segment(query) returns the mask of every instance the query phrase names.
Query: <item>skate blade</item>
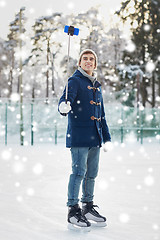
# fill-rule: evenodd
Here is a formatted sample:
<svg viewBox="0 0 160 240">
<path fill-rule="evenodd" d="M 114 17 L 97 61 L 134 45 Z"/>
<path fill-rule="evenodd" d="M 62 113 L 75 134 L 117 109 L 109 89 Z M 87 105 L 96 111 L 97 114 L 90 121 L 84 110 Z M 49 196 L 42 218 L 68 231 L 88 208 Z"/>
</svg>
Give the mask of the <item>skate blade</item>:
<svg viewBox="0 0 160 240">
<path fill-rule="evenodd" d="M 93 222 L 89 221 L 91 222 L 91 226 L 94 227 L 106 227 L 107 226 L 106 222 Z"/>
<path fill-rule="evenodd" d="M 70 230 L 82 232 L 90 232 L 91 228 L 89 227 L 82 227 L 69 223 L 68 224 L 68 229 Z"/>
</svg>

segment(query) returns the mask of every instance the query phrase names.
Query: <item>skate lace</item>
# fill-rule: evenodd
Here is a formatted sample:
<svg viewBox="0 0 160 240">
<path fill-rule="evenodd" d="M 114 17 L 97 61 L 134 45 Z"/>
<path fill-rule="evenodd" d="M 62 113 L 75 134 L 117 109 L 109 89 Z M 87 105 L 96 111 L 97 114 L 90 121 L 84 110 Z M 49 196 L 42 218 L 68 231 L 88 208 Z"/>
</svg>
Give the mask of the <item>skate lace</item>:
<svg viewBox="0 0 160 240">
<path fill-rule="evenodd" d="M 95 207 L 100 208 L 96 205 L 92 205 L 91 210 L 97 214 L 100 215 L 98 212 L 98 211 L 95 210 Z"/>
<path fill-rule="evenodd" d="M 80 221 L 87 222 L 87 221 L 86 217 L 82 215 L 81 210 L 82 209 L 79 209 L 76 214 L 76 215 L 78 219 L 78 223 Z"/>
</svg>

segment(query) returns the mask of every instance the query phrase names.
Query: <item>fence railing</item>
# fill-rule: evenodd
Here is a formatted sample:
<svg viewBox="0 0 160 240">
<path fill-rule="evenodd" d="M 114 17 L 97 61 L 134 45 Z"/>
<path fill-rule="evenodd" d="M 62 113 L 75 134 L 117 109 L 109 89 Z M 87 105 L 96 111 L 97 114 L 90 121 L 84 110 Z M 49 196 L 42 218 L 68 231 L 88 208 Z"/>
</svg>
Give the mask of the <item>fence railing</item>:
<svg viewBox="0 0 160 240">
<path fill-rule="evenodd" d="M 52 143 L 56 144 L 60 143 L 65 142 L 65 138 L 67 123 L 67 118 L 62 116 L 58 113 L 57 108 L 58 101 L 59 100 L 55 99 L 47 105 L 42 101 L 27 103 L 23 103 L 23 132 L 20 133 L 20 123 L 21 125 L 20 108 L 19 103 L 9 102 L 0 102 L 0 144 L 6 145 L 15 143 L 20 144 L 20 134 L 23 134 L 24 140 L 23 145 L 33 145 L 39 143 Z M 105 104 L 105 109 L 107 122 L 111 133 L 112 140 L 117 141 L 122 143 L 128 141 L 138 141 L 143 145 L 144 140 L 151 141 L 155 141 L 160 142 L 160 108 L 153 109 L 149 108 L 131 108 L 120 105 L 111 105 Z"/>
</svg>

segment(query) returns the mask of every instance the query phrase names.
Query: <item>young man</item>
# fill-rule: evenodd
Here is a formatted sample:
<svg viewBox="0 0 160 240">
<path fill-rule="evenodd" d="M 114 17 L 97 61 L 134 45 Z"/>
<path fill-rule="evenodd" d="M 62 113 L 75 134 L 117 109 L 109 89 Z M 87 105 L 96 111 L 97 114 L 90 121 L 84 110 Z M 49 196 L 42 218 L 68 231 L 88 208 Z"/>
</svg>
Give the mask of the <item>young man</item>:
<svg viewBox="0 0 160 240">
<path fill-rule="evenodd" d="M 59 102 L 59 112 L 65 116 L 68 114 L 68 126 L 66 138 L 66 147 L 70 148 L 72 159 L 72 173 L 70 176 L 68 187 L 68 199 L 67 206 L 69 207 L 68 216 L 68 222 L 82 227 L 88 227 L 91 225 L 89 221 L 90 219 L 98 223 L 102 226 L 106 226 L 106 218 L 100 215 L 95 209 L 96 205 L 93 205 L 95 179 L 97 175 L 98 171 L 100 147 L 102 146 L 102 142 L 105 143 L 111 140 L 109 130 L 106 122 L 101 88 L 101 84 L 95 78 L 94 71 L 97 67 L 97 56 L 95 52 L 89 48 L 81 52 L 78 63 L 78 68 L 68 81 L 68 89 L 67 104 L 65 101 L 66 88 Z M 82 211 L 79 205 L 79 199 L 78 199 L 81 182 L 82 182 Z"/>
</svg>

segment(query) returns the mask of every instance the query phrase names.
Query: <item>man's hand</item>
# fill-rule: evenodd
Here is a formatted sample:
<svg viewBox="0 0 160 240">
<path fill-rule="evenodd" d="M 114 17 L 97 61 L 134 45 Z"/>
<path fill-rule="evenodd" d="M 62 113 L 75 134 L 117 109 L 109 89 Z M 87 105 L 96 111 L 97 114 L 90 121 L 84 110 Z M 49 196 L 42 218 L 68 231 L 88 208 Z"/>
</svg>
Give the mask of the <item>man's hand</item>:
<svg viewBox="0 0 160 240">
<path fill-rule="evenodd" d="M 60 103 L 59 108 L 60 113 L 65 114 L 70 113 L 68 112 L 72 109 L 71 108 L 69 100 L 67 103 L 63 102 Z"/>
<path fill-rule="evenodd" d="M 104 152 L 107 152 L 113 149 L 113 146 L 111 142 L 106 142 L 103 144 L 103 148 Z"/>
</svg>

